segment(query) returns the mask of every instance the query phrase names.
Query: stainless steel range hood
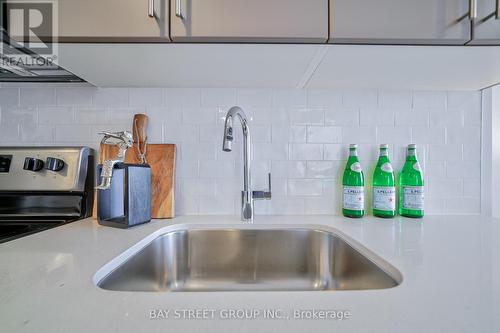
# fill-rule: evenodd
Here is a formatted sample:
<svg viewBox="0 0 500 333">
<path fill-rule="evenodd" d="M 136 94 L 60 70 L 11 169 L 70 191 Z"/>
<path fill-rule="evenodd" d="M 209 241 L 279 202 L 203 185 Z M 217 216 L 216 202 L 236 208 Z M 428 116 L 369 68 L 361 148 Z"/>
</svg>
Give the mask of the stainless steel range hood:
<svg viewBox="0 0 500 333">
<path fill-rule="evenodd" d="M 0 82 L 84 82 L 84 80 L 54 63 L 51 59 L 48 59 L 37 54 L 11 38 L 3 27 L 0 27 L 1 31 L 0 40 Z"/>
</svg>

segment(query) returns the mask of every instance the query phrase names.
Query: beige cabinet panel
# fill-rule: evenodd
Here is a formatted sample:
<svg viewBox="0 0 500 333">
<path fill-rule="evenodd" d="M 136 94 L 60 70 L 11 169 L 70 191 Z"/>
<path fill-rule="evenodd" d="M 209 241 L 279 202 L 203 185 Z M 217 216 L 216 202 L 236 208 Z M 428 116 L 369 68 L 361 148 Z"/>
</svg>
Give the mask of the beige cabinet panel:
<svg viewBox="0 0 500 333">
<path fill-rule="evenodd" d="M 463 45 L 470 40 L 471 21 L 468 16 L 469 12 L 469 0 L 336 0 L 330 0 L 330 43 L 337 43 L 398 44 L 426 44 Z"/>
<path fill-rule="evenodd" d="M 53 20 L 53 36 L 57 36 L 60 42 L 164 42 L 169 41 L 169 0 L 113 0 L 55 0 L 55 20 Z M 45 41 L 51 35 L 43 31 L 36 35 Z M 13 33 L 13 39 L 26 39 L 26 36 L 20 36 Z M 149 16 L 150 9 L 154 9 L 154 17 Z M 37 1 L 43 3 L 48 1 Z"/>
<path fill-rule="evenodd" d="M 500 0 L 477 0 L 477 17 L 474 21 L 472 40 L 468 45 L 500 45 Z"/>
<path fill-rule="evenodd" d="M 314 43 L 325 42 L 328 38 L 328 0 L 171 0 L 171 37 L 174 42 L 263 42 L 309 42 Z"/>
<path fill-rule="evenodd" d="M 169 37 L 168 25 L 169 17 L 169 0 L 153 0 L 153 5 L 155 16 L 151 18 L 148 14 L 150 7 L 149 0 L 59 0 L 59 38 L 64 41 L 77 40 L 90 41 L 94 40 L 111 41 L 168 41 Z"/>
</svg>

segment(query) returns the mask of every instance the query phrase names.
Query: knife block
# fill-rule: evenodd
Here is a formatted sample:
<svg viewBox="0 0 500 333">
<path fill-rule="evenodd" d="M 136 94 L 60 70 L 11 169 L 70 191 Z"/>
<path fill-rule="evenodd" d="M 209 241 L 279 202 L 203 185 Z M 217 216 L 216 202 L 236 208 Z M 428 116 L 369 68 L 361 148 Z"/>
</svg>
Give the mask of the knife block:
<svg viewBox="0 0 500 333">
<path fill-rule="evenodd" d="M 110 188 L 105 190 L 101 189 L 97 190 L 97 217 L 98 223 L 102 225 L 120 228 L 126 228 L 151 221 L 151 196 L 150 192 L 151 184 L 151 170 L 149 165 L 139 164 L 135 164 L 117 163 L 114 167 Z M 97 172 L 99 179 L 102 171 L 102 163 L 97 168 Z"/>
</svg>

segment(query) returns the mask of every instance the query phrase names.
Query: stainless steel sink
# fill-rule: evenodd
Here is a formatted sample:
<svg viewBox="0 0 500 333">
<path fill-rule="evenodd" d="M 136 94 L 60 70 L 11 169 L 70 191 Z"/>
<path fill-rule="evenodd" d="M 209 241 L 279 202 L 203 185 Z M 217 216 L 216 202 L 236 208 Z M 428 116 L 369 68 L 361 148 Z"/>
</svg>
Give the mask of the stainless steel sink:
<svg viewBox="0 0 500 333">
<path fill-rule="evenodd" d="M 166 232 L 154 239 L 137 252 L 107 272 L 101 272 L 102 278 L 96 283 L 100 288 L 117 291 L 261 291 L 309 291 L 381 289 L 394 287 L 401 283 L 402 277 L 397 269 L 358 243 L 333 229 L 306 227 L 255 227 L 225 227 L 211 228 L 203 227 L 187 228 Z"/>
</svg>

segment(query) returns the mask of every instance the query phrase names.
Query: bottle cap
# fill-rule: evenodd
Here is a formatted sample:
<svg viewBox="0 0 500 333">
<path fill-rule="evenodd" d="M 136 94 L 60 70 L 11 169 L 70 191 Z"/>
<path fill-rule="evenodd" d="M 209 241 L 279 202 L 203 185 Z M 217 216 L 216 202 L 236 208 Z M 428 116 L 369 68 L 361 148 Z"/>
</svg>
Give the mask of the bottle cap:
<svg viewBox="0 0 500 333">
<path fill-rule="evenodd" d="M 380 149 L 388 149 L 388 144 L 380 144 Z"/>
<path fill-rule="evenodd" d="M 350 144 L 349 147 L 349 149 L 357 149 L 358 147 L 358 145 L 356 144 Z"/>
<path fill-rule="evenodd" d="M 417 147 L 417 145 L 415 144 L 408 144 L 408 149 L 416 149 Z"/>
</svg>

